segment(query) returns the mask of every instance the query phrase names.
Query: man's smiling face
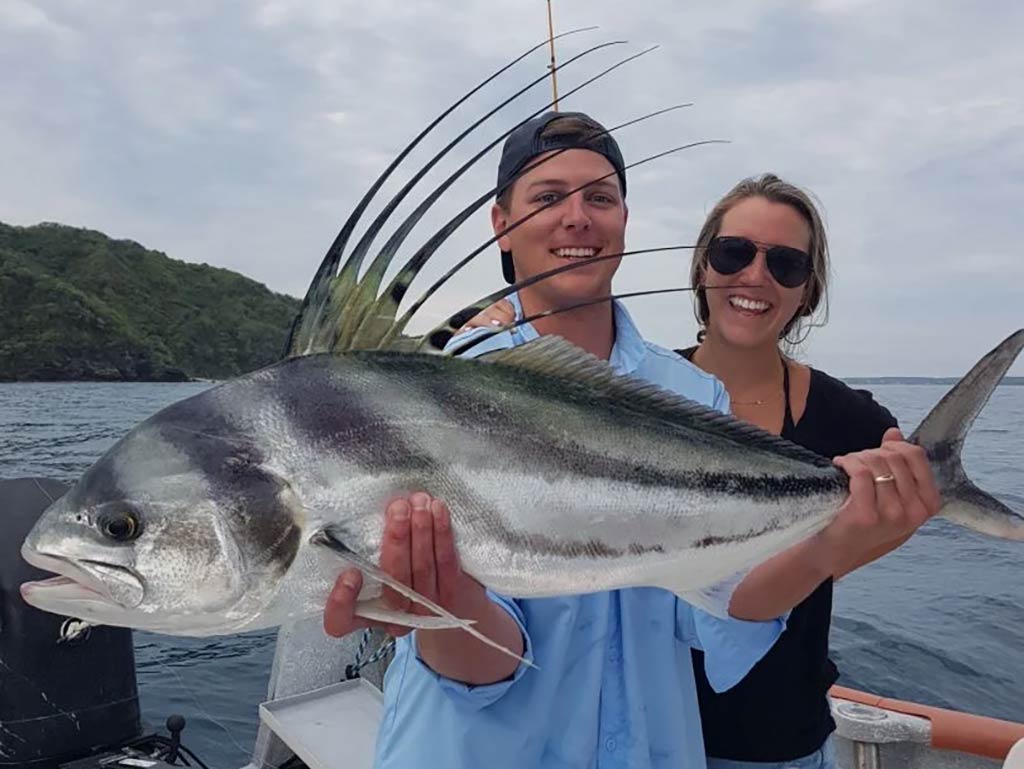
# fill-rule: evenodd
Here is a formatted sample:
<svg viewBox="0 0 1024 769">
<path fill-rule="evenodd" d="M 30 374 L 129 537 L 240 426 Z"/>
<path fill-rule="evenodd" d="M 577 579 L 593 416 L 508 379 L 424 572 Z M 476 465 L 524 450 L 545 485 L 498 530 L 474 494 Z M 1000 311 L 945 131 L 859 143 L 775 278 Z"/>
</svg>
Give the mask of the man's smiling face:
<svg viewBox="0 0 1024 769">
<path fill-rule="evenodd" d="M 496 233 L 549 203 L 556 202 L 498 240 L 500 248 L 513 254 L 517 279 L 521 280 L 568 264 L 602 255 L 621 253 L 625 249 L 624 239 L 627 211 L 614 168 L 602 154 L 585 149 L 569 149 L 558 154 L 518 178 L 514 184 L 507 211 L 496 203 L 492 210 L 492 223 Z M 545 308 L 566 306 L 575 302 L 611 293 L 611 282 L 620 260 L 610 259 L 566 272 L 525 289 Z M 533 165 L 546 157 L 541 155 L 529 162 Z M 588 186 L 575 192 L 570 192 L 591 182 Z"/>
</svg>

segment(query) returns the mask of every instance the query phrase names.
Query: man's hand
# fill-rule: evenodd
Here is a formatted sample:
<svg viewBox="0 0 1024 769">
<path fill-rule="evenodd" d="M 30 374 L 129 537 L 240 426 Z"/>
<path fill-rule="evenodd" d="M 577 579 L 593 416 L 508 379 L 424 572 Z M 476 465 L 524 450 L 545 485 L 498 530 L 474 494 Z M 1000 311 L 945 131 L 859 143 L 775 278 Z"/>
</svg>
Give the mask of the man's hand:
<svg viewBox="0 0 1024 769">
<path fill-rule="evenodd" d="M 899 546 L 940 510 L 942 503 L 925 451 L 921 447 L 907 443 L 898 429 L 892 427 L 885 434 L 879 448 L 838 457 L 833 461 L 850 476 L 850 496 L 834 521 L 817 536 L 835 565 L 832 572 L 837 578 Z"/>
<path fill-rule="evenodd" d="M 477 630 L 519 655 L 523 654 L 524 642 L 519 627 L 507 611 L 490 600 L 484 587 L 461 570 L 456 553 L 449 510 L 445 504 L 425 493 L 419 492 L 391 502 L 387 508 L 379 565 L 385 572 L 460 618 L 474 621 Z M 471 684 L 487 684 L 509 677 L 517 667 L 514 659 L 486 645 L 459 629 L 420 630 L 416 633 L 421 658 L 439 674 Z M 325 607 L 323 628 L 331 636 L 342 636 L 363 627 L 379 627 L 396 637 L 408 634 L 412 628 L 367 620 L 355 615 L 357 598 L 362 585 L 361 572 L 350 568 L 339 576 Z M 430 611 L 385 587 L 384 597 L 390 608 L 415 614 L 432 615 Z"/>
<path fill-rule="evenodd" d="M 407 498 L 394 499 L 387 507 L 379 566 L 390 576 L 460 617 L 466 617 L 487 600 L 484 587 L 461 571 L 456 554 L 448 509 L 444 502 L 432 498 L 426 493 L 419 492 Z M 362 627 L 381 627 L 396 638 L 409 633 L 412 628 L 371 621 L 355 616 L 356 599 L 362 586 L 362 574 L 356 569 L 348 569 L 340 575 L 330 595 L 324 614 L 324 628 L 329 635 L 340 637 Z M 431 615 L 429 611 L 385 586 L 384 593 L 385 600 L 392 609 L 416 614 Z"/>
</svg>

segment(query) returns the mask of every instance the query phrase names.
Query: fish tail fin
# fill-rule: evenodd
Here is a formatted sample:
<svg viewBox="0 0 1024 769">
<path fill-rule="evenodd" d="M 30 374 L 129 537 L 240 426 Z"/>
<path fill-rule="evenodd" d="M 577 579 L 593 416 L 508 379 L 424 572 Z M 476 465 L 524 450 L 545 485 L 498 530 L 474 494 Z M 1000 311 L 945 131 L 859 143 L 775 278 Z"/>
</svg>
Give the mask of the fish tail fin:
<svg viewBox="0 0 1024 769">
<path fill-rule="evenodd" d="M 324 546 L 334 551 L 366 575 L 390 588 L 400 595 L 434 613 L 436 617 L 427 617 L 410 613 L 383 609 L 379 602 L 370 602 L 357 605 L 357 614 L 368 619 L 374 619 L 408 627 L 428 629 L 460 628 L 479 641 L 535 669 L 535 664 L 490 638 L 474 627 L 474 621 L 459 618 L 436 603 L 392 577 L 377 566 L 348 548 L 333 532 L 332 527 L 328 526 L 315 531 L 310 539 L 311 543 Z"/>
<path fill-rule="evenodd" d="M 963 526 L 995 537 L 1024 541 L 1024 517 L 975 485 L 968 477 L 962 465 L 961 454 L 967 432 L 999 383 L 1024 347 L 1024 328 L 1011 335 L 985 356 L 954 386 L 932 410 L 908 440 L 925 448 L 945 505 L 939 514 Z"/>
<path fill-rule="evenodd" d="M 940 515 L 963 526 L 990 536 L 1011 540 L 1024 541 L 1024 517 L 978 487 L 966 477 L 949 492 L 943 492 L 946 503 Z"/>
</svg>

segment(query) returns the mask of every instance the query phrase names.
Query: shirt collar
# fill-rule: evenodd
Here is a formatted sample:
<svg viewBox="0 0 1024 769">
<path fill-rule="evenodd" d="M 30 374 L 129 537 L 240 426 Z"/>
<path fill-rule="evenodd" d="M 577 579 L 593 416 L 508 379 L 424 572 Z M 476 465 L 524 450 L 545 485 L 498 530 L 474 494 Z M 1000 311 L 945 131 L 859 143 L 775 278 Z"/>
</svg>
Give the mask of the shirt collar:
<svg viewBox="0 0 1024 769">
<path fill-rule="evenodd" d="M 629 313 L 621 302 L 613 300 L 615 330 L 615 339 L 609 361 L 612 368 L 619 373 L 632 373 L 638 368 L 647 351 L 646 345 Z M 513 338 L 520 344 L 539 338 L 539 334 L 530 322 L 512 329 Z M 507 297 L 514 309 L 517 322 L 524 317 L 521 302 L 517 292 Z"/>
</svg>

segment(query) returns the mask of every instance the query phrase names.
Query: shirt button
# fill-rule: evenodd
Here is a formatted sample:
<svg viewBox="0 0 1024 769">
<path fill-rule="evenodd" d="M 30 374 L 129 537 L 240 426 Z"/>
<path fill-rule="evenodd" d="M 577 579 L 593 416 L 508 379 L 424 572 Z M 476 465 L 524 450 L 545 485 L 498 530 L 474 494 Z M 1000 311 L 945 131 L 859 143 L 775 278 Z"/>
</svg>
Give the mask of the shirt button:
<svg viewBox="0 0 1024 769">
<path fill-rule="evenodd" d="M 617 743 L 614 737 L 609 737 L 605 743 L 606 750 L 609 752 L 614 752 L 617 747 Z"/>
<path fill-rule="evenodd" d="M 620 657 L 619 653 L 617 649 L 611 649 L 608 654 L 608 658 L 609 662 L 613 663 L 617 663 L 619 661 Z"/>
</svg>

